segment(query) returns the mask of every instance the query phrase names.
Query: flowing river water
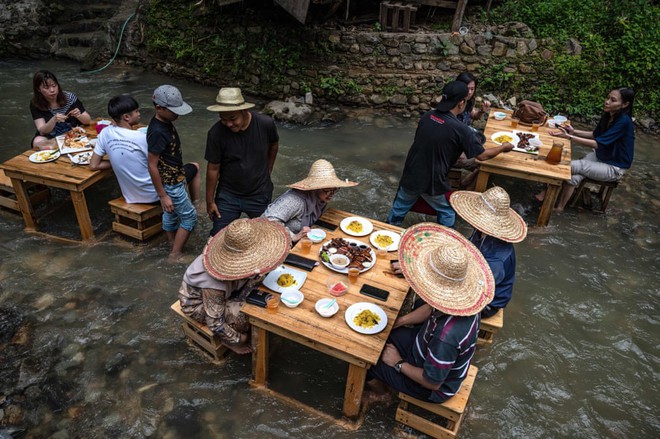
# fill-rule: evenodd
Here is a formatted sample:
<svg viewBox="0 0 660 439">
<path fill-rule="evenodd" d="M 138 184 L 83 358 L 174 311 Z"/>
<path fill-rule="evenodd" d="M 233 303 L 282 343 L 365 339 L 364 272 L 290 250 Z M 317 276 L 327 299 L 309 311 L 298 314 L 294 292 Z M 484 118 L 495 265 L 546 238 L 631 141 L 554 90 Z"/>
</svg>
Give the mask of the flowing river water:
<svg viewBox="0 0 660 439">
<path fill-rule="evenodd" d="M 86 191 L 96 235 L 103 238 L 89 246 L 65 244 L 24 232 L 21 217 L 0 211 L 0 436 L 28 433 L 30 437 L 80 438 L 105 437 L 232 438 L 395 437 L 394 404 L 370 406 L 363 426 L 355 433 L 249 387 L 251 365 L 249 356 L 231 356 L 223 367 L 214 366 L 185 343 L 179 321 L 168 308 L 175 300 L 185 266 L 165 263 L 169 247 L 163 240 L 135 246 L 109 233 L 112 219 L 106 202 L 120 194 L 115 182 L 108 180 Z M 554 217 L 546 229 L 531 229 L 526 241 L 516 245 L 518 264 L 514 297 L 507 308 L 504 327 L 491 346 L 479 349 L 473 361 L 480 368 L 461 433 L 462 438 L 518 437 L 523 438 L 573 437 L 642 438 L 660 437 L 659 356 L 659 240 L 660 192 L 658 139 L 637 133 L 635 164 L 615 191 L 606 215 L 571 209 Z M 332 161 L 341 177 L 361 182 L 358 187 L 341 191 L 332 206 L 383 221 L 388 213 L 408 147 L 412 142 L 416 121 L 361 116 L 326 127 L 279 126 L 280 149 L 273 175 L 276 196 L 286 190 L 284 186 L 305 176 L 310 164 L 320 157 Z M 1 162 L 27 149 L 34 130 L 28 109 L 33 71 L 45 67 L 55 72 L 64 88 L 76 92 L 93 117 L 104 116 L 109 97 L 129 92 L 141 103 L 143 124 L 152 118 L 151 91 L 162 83 L 178 85 L 194 112 L 177 120 L 185 159 L 203 164 L 206 132 L 218 117 L 204 108 L 214 102 L 217 89 L 115 66 L 96 74 L 81 74 L 75 64 L 58 61 L 0 61 L 0 114 Z M 281 339 L 274 340 L 270 380 L 274 388 L 332 415 L 340 413 L 347 367 L 341 362 Z M 39 222 L 45 231 L 77 239 L 77 223 L 66 193 L 53 190 L 53 201 L 38 211 L 46 216 Z M 518 180 L 494 178 L 511 193 L 512 203 L 530 224 L 534 224 L 540 207 L 531 198 L 539 186 Z M 211 224 L 203 211 L 187 247 L 190 253 L 201 252 Z M 411 213 L 404 226 L 425 218 Z M 470 230 L 459 221 L 458 228 L 466 233 Z M 575 148 L 574 158 L 586 151 Z"/>
</svg>

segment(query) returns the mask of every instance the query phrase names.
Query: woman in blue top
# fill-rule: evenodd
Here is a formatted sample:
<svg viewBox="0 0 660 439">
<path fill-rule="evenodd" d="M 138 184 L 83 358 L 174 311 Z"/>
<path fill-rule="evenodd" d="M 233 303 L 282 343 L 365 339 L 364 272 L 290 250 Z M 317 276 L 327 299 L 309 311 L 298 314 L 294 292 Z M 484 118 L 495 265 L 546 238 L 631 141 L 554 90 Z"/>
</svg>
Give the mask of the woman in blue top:
<svg viewBox="0 0 660 439">
<path fill-rule="evenodd" d="M 572 179 L 564 183 L 555 210 L 561 212 L 571 197 L 576 187 L 585 177 L 599 181 L 617 181 L 621 179 L 626 169 L 630 168 L 633 160 L 634 148 L 634 126 L 631 118 L 634 99 L 634 89 L 622 87 L 613 89 L 609 94 L 604 104 L 604 113 L 593 132 L 576 130 L 569 124 L 561 126 L 558 131 L 550 131 L 551 135 L 571 140 L 576 144 L 593 148 L 593 151 L 583 158 L 571 162 Z"/>
</svg>

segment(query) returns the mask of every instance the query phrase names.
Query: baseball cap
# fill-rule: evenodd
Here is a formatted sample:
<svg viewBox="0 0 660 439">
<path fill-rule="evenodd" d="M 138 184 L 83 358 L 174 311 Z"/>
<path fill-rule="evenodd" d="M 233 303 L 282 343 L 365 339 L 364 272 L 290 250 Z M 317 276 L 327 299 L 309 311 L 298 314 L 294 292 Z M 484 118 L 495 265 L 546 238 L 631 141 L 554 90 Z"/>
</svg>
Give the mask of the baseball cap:
<svg viewBox="0 0 660 439">
<path fill-rule="evenodd" d="M 171 85 L 161 85 L 154 91 L 152 99 L 156 105 L 167 108 L 177 115 L 184 115 L 192 112 L 192 108 L 188 104 L 183 101 L 180 91 L 175 87 Z"/>
<path fill-rule="evenodd" d="M 465 83 L 458 81 L 452 81 L 445 85 L 442 91 L 441 101 L 437 105 L 436 109 L 441 112 L 445 112 L 449 111 L 468 95 L 468 89 Z"/>
</svg>

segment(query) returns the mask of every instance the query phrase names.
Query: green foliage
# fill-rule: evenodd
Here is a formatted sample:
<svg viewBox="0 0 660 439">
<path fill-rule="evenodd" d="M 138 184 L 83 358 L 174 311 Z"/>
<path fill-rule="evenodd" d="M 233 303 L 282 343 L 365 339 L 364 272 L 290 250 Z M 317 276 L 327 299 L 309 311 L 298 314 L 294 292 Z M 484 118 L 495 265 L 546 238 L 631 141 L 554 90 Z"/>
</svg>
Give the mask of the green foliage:
<svg viewBox="0 0 660 439">
<path fill-rule="evenodd" d="M 353 79 L 344 80 L 338 75 L 328 77 L 321 77 L 320 79 L 319 86 L 325 93 L 328 97 L 336 97 L 347 94 L 350 95 L 356 95 L 362 93 L 362 87 Z"/>
</svg>

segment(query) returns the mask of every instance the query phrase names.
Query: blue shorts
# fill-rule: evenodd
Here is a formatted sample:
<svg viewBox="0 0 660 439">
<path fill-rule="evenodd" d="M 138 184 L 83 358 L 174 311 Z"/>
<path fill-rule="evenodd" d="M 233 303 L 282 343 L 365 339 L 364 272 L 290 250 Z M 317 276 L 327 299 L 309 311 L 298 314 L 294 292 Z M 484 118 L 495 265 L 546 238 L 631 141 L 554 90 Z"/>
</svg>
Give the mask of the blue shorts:
<svg viewBox="0 0 660 439">
<path fill-rule="evenodd" d="M 174 208 L 174 212 L 163 212 L 162 219 L 162 228 L 167 232 L 175 232 L 179 227 L 191 232 L 197 223 L 197 212 L 190 199 L 186 190 L 186 183 L 183 181 L 173 185 L 164 185 L 164 189 L 172 201 Z"/>
</svg>

